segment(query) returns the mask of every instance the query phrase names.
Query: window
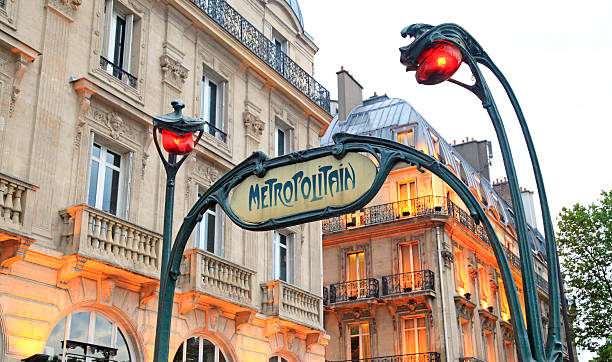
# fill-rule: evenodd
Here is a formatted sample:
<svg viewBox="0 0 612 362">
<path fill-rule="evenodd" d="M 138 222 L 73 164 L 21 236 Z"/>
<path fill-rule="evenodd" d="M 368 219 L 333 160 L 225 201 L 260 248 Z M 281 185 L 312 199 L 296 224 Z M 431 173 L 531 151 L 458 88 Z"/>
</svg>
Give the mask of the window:
<svg viewBox="0 0 612 362">
<path fill-rule="evenodd" d="M 201 116 L 205 123 L 205 131 L 221 141 L 226 142 L 226 134 L 224 131 L 224 94 L 225 82 L 221 81 L 219 78 L 212 75 L 205 69 L 204 70 L 201 87 Z"/>
<path fill-rule="evenodd" d="M 284 58 L 283 54 L 288 54 L 288 50 L 289 44 L 287 40 L 277 31 L 273 27 L 272 32 L 272 41 L 274 48 L 274 62 L 275 68 L 279 73 L 284 74 L 285 66 Z"/>
<path fill-rule="evenodd" d="M 468 287 L 468 283 L 466 283 L 467 279 L 467 270 L 465 266 L 465 262 L 464 255 L 463 251 L 455 247 L 455 276 L 458 294 L 462 296 L 469 292 Z"/>
<path fill-rule="evenodd" d="M 478 270 L 480 289 L 480 294 L 481 304 L 483 308 L 487 309 L 491 304 L 489 299 L 490 293 L 489 277 L 486 269 L 483 265 L 478 265 Z"/>
<path fill-rule="evenodd" d="M 114 151 L 94 141 L 92 148 L 89 179 L 88 200 L 88 205 L 121 217 L 127 217 L 127 188 L 129 157 Z"/>
<path fill-rule="evenodd" d="M 505 347 L 506 359 L 507 362 L 515 362 L 514 351 L 515 350 L 514 345 L 511 341 L 505 341 L 504 346 Z"/>
<path fill-rule="evenodd" d="M 275 157 L 281 156 L 287 154 L 291 152 L 291 130 L 280 126 L 277 124 L 275 128 Z"/>
<path fill-rule="evenodd" d="M 431 155 L 438 159 L 439 159 L 440 151 L 439 139 L 438 136 L 437 136 L 430 131 L 431 138 L 433 146 L 433 151 L 432 149 Z"/>
<path fill-rule="evenodd" d="M 274 279 L 281 280 L 292 284 L 294 275 L 293 270 L 294 266 L 293 259 L 293 254 L 294 234 L 287 234 L 280 232 L 274 232 Z"/>
<path fill-rule="evenodd" d="M 484 332 L 485 344 L 487 358 L 487 362 L 494 362 L 496 361 L 495 348 L 495 337 L 493 333 L 489 331 L 485 330 Z"/>
<path fill-rule="evenodd" d="M 178 349 L 173 360 L 175 362 L 225 362 L 226 359 L 219 347 L 206 339 L 201 337 L 191 337 L 181 344 Z"/>
<path fill-rule="evenodd" d="M 415 354 L 428 352 L 427 341 L 427 336 L 426 321 L 425 317 L 417 317 L 417 318 L 404 319 L 404 328 L 403 332 L 404 344 L 404 354 Z"/>
<path fill-rule="evenodd" d="M 204 212 L 202 220 L 196 225 L 196 248 L 202 249 L 217 255 L 222 256 L 223 252 L 223 213 L 221 208 L 218 204 Z M 198 198 L 201 197 L 204 192 L 198 185 Z"/>
<path fill-rule="evenodd" d="M 370 358 L 370 346 L 369 325 L 368 321 L 364 323 L 354 324 L 348 326 L 349 332 L 349 342 L 348 351 L 349 359 L 353 361 L 358 361 L 364 359 Z"/>
<path fill-rule="evenodd" d="M 420 273 L 413 273 L 421 269 L 418 243 L 414 242 L 412 243 L 400 244 L 400 269 L 401 267 L 400 286 L 404 292 L 409 292 L 421 288 L 422 288 L 422 279 Z"/>
<path fill-rule="evenodd" d="M 413 147 L 415 146 L 414 131 L 410 128 L 409 130 L 398 132 L 397 137 L 397 142 L 408 146 Z"/>
<path fill-rule="evenodd" d="M 472 329 L 469 321 L 462 319 L 460 320 L 461 328 L 461 333 L 463 345 L 463 357 L 469 357 L 473 356 L 472 333 Z"/>
<path fill-rule="evenodd" d="M 500 296 L 501 314 L 502 320 L 507 321 L 511 318 L 510 317 L 509 307 L 505 290 L 505 287 L 503 283 L 502 279 L 498 279 L 499 288 Z"/>
<path fill-rule="evenodd" d="M 69 314 L 58 322 L 49 336 L 44 351 L 49 357 L 49 361 L 106 361 L 111 360 L 121 362 L 132 361 L 129 345 L 124 334 L 115 322 L 109 320 L 97 312 L 77 312 Z"/>
<path fill-rule="evenodd" d="M 102 44 L 100 66 L 115 77 L 124 81 L 135 87 L 136 85 L 136 78 L 130 74 L 132 42 L 134 25 L 134 15 L 129 13 L 126 9 L 122 8 L 121 4 L 116 0 L 106 0 L 104 11 L 104 29 L 102 37 Z"/>
<path fill-rule="evenodd" d="M 416 184 L 415 180 L 404 181 L 398 182 L 398 201 L 399 203 L 398 208 L 400 213 L 400 217 L 406 217 L 411 215 L 411 213 L 415 208 L 412 207 L 415 202 L 416 202 L 417 194 Z"/>
<path fill-rule="evenodd" d="M 365 251 L 359 251 L 357 252 L 352 252 L 347 254 L 347 282 L 346 289 L 348 298 L 351 299 L 363 298 L 367 296 L 367 283 L 365 269 Z"/>
<path fill-rule="evenodd" d="M 274 356 L 269 359 L 269 362 L 288 362 L 285 358 L 278 356 Z"/>
</svg>

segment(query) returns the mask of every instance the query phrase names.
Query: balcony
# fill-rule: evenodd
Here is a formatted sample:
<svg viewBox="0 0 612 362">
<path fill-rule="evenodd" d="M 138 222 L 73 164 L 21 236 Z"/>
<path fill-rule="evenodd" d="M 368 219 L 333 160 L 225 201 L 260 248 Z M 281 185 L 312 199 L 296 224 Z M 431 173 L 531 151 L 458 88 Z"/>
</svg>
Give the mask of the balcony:
<svg viewBox="0 0 612 362">
<path fill-rule="evenodd" d="M 79 205 L 59 212 L 63 222 L 63 229 L 61 236 L 59 248 L 66 254 L 76 254 L 107 263 L 140 274 L 155 278 L 159 278 L 160 270 L 159 259 L 162 235 L 136 225 L 108 213 L 83 205 Z"/>
<path fill-rule="evenodd" d="M 120 67 L 120 66 L 113 63 L 109 60 L 100 55 L 100 68 L 106 70 L 110 74 L 119 79 L 133 88 L 137 88 L 138 79 L 136 77 Z"/>
<path fill-rule="evenodd" d="M 5 174 L 0 173 L 0 228 L 15 232 L 21 234 L 28 234 L 31 230 L 31 222 L 30 218 L 31 208 L 31 202 L 29 199 L 33 196 L 33 192 L 39 188 L 35 186 Z"/>
<path fill-rule="evenodd" d="M 460 357 L 459 360 L 459 362 L 485 362 L 485 361 L 476 357 Z"/>
<path fill-rule="evenodd" d="M 272 41 L 267 38 L 224 0 L 190 0 L 193 4 L 215 21 L 219 25 L 254 54 L 272 68 L 308 98 L 328 113 L 330 112 L 330 95 L 328 91 L 303 69 L 283 52 L 277 49 Z"/>
<path fill-rule="evenodd" d="M 395 295 L 425 291 L 434 291 L 434 273 L 430 270 L 422 270 L 413 272 L 382 276 L 382 293 L 384 296 L 391 295 Z"/>
<path fill-rule="evenodd" d="M 536 281 L 537 287 L 541 289 L 544 293 L 548 295 L 549 293 L 549 286 L 548 281 L 541 276 L 541 275 L 536 273 Z"/>
<path fill-rule="evenodd" d="M 195 249 L 185 252 L 184 258 L 181 267 L 181 275 L 178 285 L 184 291 L 192 290 L 197 291 L 213 296 L 213 297 L 249 307 L 253 305 L 253 288 L 252 284 L 255 277 L 255 272 L 251 270 L 228 261 L 218 256 L 203 250 Z"/>
<path fill-rule="evenodd" d="M 375 298 L 379 298 L 379 281 L 374 278 L 368 278 L 359 280 L 343 282 L 329 285 L 329 304 L 339 303 L 340 302 L 353 301 L 362 299 Z"/>
<path fill-rule="evenodd" d="M 277 317 L 304 325 L 321 330 L 323 329 L 322 306 L 322 298 L 312 294 L 297 287 L 286 283 L 282 281 L 277 280 L 261 284 L 262 294 L 262 312 L 269 316 Z"/>
<path fill-rule="evenodd" d="M 448 215 L 448 203 L 445 197 L 431 196 L 425 196 L 405 201 L 400 201 L 379 205 L 372 206 L 364 208 L 354 213 L 323 220 L 322 224 L 323 234 L 342 231 L 366 226 L 392 222 L 403 219 L 426 215 Z"/>
<path fill-rule="evenodd" d="M 440 362 L 440 354 L 437 352 L 424 352 L 426 353 L 409 354 L 405 354 L 392 356 L 374 357 L 362 359 L 356 359 L 340 361 L 332 361 L 326 360 L 326 362 Z"/>
<path fill-rule="evenodd" d="M 514 266 L 518 269 L 522 268 L 521 267 L 521 262 L 520 257 L 512 252 L 508 247 L 504 247 L 504 250 L 507 258 L 510 264 Z"/>
</svg>

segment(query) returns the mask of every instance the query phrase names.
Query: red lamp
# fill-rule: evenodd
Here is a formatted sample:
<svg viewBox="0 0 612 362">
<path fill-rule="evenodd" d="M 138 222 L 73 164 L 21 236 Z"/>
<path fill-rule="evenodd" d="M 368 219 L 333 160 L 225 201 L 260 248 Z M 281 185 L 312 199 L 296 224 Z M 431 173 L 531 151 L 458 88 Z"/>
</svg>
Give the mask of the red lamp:
<svg viewBox="0 0 612 362">
<path fill-rule="evenodd" d="M 445 41 L 437 41 L 429 48 L 419 55 L 417 60 L 419 65 L 416 74 L 416 79 L 419 84 L 432 85 L 437 84 L 449 79 L 458 69 L 462 62 L 462 55 L 460 49 L 456 46 Z"/>
<path fill-rule="evenodd" d="M 163 129 L 161 130 L 162 136 L 162 145 L 165 150 L 170 154 L 179 155 L 184 155 L 189 153 L 195 148 L 193 137 L 193 132 L 185 133 L 184 135 L 180 135 L 171 131 Z"/>
</svg>

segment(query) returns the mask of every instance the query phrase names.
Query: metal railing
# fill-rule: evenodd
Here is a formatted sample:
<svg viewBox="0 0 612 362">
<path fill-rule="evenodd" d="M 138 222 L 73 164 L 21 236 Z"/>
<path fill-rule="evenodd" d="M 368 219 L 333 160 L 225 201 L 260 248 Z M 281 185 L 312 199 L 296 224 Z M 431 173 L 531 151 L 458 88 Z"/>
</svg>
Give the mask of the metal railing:
<svg viewBox="0 0 612 362">
<path fill-rule="evenodd" d="M 130 86 L 137 89 L 137 77 L 136 77 L 104 57 L 100 55 L 100 67 L 117 78 L 125 82 Z"/>
<path fill-rule="evenodd" d="M 408 354 L 396 355 L 392 356 L 372 357 L 368 358 L 347 360 L 339 361 L 334 361 L 326 360 L 326 362 L 440 362 L 440 354 L 437 352 L 424 352 L 426 353 Z"/>
<path fill-rule="evenodd" d="M 328 233 L 346 230 L 352 228 L 384 223 L 417 216 L 437 214 L 444 215 L 448 215 L 446 198 L 439 196 L 425 196 L 417 198 L 362 208 L 354 213 L 323 220 L 322 225 L 323 233 Z"/>
<path fill-rule="evenodd" d="M 64 341 L 61 341 L 62 345 L 66 347 L 66 361 L 82 362 L 89 361 L 96 362 L 98 361 L 113 362 L 117 361 L 116 357 L 118 349 L 116 348 L 99 345 L 73 340 L 68 340 Z"/>
<path fill-rule="evenodd" d="M 368 278 L 364 279 L 344 282 L 329 285 L 329 304 L 340 302 L 379 297 L 379 281 L 374 278 Z"/>
<path fill-rule="evenodd" d="M 205 132 L 209 133 L 209 134 L 225 143 L 227 140 L 227 134 L 217 127 L 211 123 L 207 122 L 204 122 L 204 126 Z"/>
<path fill-rule="evenodd" d="M 406 293 L 425 290 L 434 290 L 434 273 L 430 270 L 423 270 L 419 271 L 397 274 L 382 276 L 382 295 L 390 295 Z"/>
<path fill-rule="evenodd" d="M 476 224 L 471 216 L 466 211 L 459 207 L 454 203 L 450 199 L 447 202 L 448 215 L 457 221 L 473 233 L 481 240 L 490 245 L 489 239 L 485 229 L 481 224 Z"/>
<path fill-rule="evenodd" d="M 504 250 L 507 258 L 511 265 L 512 265 L 519 269 L 521 268 L 521 262 L 520 257 L 512 252 L 508 247 L 504 247 Z"/>
<path fill-rule="evenodd" d="M 328 113 L 330 112 L 330 92 L 325 88 L 296 63 L 292 60 L 262 33 L 224 0 L 189 0 L 196 6 L 210 17 L 225 30 L 245 46 L 253 53 L 277 72 L 311 100 Z"/>
<path fill-rule="evenodd" d="M 537 287 L 541 288 L 546 294 L 549 294 L 549 286 L 548 281 L 543 278 L 540 274 L 536 273 L 536 281 Z"/>
</svg>

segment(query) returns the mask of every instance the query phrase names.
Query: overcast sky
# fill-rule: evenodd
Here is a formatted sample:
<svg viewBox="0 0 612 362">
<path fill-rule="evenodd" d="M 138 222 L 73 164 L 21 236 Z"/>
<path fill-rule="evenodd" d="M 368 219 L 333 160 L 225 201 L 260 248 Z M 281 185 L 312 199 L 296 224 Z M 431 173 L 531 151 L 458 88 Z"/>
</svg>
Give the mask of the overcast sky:
<svg viewBox="0 0 612 362">
<path fill-rule="evenodd" d="M 479 100 L 466 90 L 449 83 L 432 86 L 417 85 L 413 72 L 407 73 L 399 61 L 399 48 L 410 42 L 399 35 L 404 26 L 415 23 L 437 24 L 451 22 L 459 24 L 474 36 L 505 75 L 516 93 L 531 131 L 540 162 L 552 213 L 555 219 L 563 207 L 579 203 L 590 203 L 598 199 L 601 190 L 612 190 L 612 126 L 608 109 L 612 100 L 612 1 L 461 1 L 433 0 L 424 1 L 300 0 L 306 31 L 314 38 L 319 50 L 315 58 L 315 78 L 330 91 L 333 99 L 337 99 L 336 73 L 342 65 L 363 87 L 364 99 L 376 93 L 406 99 L 448 142 L 470 138 L 491 140 L 495 146 L 491 179 L 505 177 L 503 162 L 491 123 Z M 485 75 L 500 109 L 510 140 L 521 186 L 535 191 L 535 182 L 520 128 L 503 90 L 486 70 Z"/>
</svg>

